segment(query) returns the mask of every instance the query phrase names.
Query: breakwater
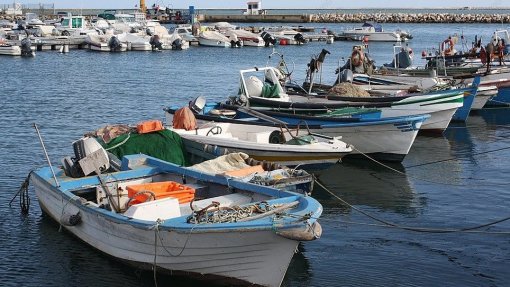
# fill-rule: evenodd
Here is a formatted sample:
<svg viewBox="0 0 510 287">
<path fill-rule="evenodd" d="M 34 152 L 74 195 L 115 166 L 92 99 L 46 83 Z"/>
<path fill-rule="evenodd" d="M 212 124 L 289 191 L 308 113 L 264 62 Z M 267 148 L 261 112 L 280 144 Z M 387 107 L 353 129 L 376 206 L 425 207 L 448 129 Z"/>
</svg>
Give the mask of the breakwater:
<svg viewBox="0 0 510 287">
<path fill-rule="evenodd" d="M 473 14 L 467 13 L 463 14 L 443 13 L 355 13 L 351 14 L 343 13 L 326 13 L 322 14 L 312 14 L 309 18 L 311 22 L 320 23 L 359 23 L 367 21 L 373 21 L 383 23 L 510 23 L 510 14 Z"/>
<path fill-rule="evenodd" d="M 317 14 L 283 15 L 232 15 L 202 14 L 198 16 L 198 20 L 204 22 L 218 22 L 222 21 L 233 22 L 243 22 L 247 23 L 254 22 L 270 22 L 274 23 L 279 22 L 310 23 L 360 23 L 368 21 L 373 21 L 383 23 L 510 23 L 510 14 L 483 14 L 479 13 L 475 14 L 465 13 L 466 14 L 448 13 L 315 13 Z"/>
</svg>

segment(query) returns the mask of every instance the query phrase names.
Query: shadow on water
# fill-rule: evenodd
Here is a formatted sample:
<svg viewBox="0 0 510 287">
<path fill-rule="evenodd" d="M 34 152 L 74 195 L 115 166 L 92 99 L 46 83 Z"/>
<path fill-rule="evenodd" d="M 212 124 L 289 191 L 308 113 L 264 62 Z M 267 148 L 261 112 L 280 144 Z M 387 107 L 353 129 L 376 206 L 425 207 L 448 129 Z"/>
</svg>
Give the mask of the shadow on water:
<svg viewBox="0 0 510 287">
<path fill-rule="evenodd" d="M 364 205 L 405 214 L 412 214 L 416 212 L 415 208 L 424 204 L 416 201 L 417 199 L 410 183 L 406 176 L 398 173 L 371 161 L 367 160 L 350 161 L 335 165 L 328 169 L 317 174 L 316 175 L 321 183 L 330 191 L 352 205 Z M 334 210 L 342 206 L 341 212 L 349 212 L 349 210 L 333 196 L 318 185 L 315 185 L 313 196 L 319 200 L 325 208 L 324 212 L 328 214 L 330 208 Z M 388 164 L 393 168 L 400 171 L 405 171 L 404 167 L 400 164 Z"/>
</svg>

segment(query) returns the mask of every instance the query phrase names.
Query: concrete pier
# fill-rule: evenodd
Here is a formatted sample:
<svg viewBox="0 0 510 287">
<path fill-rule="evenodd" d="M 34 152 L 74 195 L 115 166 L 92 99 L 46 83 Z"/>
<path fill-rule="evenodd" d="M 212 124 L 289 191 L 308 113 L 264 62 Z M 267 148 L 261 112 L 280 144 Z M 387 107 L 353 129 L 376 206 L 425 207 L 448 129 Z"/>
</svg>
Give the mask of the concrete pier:
<svg viewBox="0 0 510 287">
<path fill-rule="evenodd" d="M 281 15 L 199 15 L 198 20 L 202 22 L 233 22 L 252 23 L 256 22 L 275 23 L 361 23 L 367 21 L 373 21 L 383 23 L 510 23 L 510 14 L 473 14 L 427 13 L 354 13 L 350 14 L 336 13 L 328 13 L 324 14 Z"/>
<path fill-rule="evenodd" d="M 307 23 L 312 22 L 313 15 L 309 14 L 297 15 L 206 15 L 202 14 L 198 16 L 198 21 L 203 22 L 233 22 L 254 23 L 258 22 L 271 23 Z"/>
</svg>

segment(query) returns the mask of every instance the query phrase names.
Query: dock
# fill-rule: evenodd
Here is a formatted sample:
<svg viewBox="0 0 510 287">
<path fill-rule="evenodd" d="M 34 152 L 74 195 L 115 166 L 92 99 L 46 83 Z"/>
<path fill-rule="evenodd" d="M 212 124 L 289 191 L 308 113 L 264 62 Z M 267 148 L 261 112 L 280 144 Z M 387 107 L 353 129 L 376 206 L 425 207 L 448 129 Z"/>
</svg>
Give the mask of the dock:
<svg viewBox="0 0 510 287">
<path fill-rule="evenodd" d="M 83 49 L 88 48 L 88 44 L 85 42 L 85 38 L 58 38 L 42 37 L 32 41 L 32 46 L 36 51 L 40 51 L 59 50 L 62 46 L 67 45 L 71 49 Z M 21 45 L 21 40 L 7 40 L 7 43 L 14 45 Z"/>
</svg>

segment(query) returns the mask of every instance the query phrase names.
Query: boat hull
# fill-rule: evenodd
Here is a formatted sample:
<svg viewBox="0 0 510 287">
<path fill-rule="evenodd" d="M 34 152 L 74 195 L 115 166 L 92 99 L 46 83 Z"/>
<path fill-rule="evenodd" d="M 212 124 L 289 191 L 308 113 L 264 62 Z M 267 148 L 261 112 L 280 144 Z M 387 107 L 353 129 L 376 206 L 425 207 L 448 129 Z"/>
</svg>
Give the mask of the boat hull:
<svg viewBox="0 0 510 287">
<path fill-rule="evenodd" d="M 487 107 L 506 107 L 510 106 L 510 87 L 500 87 L 499 86 L 497 95 L 491 98 L 486 104 Z"/>
<path fill-rule="evenodd" d="M 373 42 L 373 41 L 380 42 L 399 42 L 403 39 L 397 34 L 393 32 L 371 32 L 363 31 L 361 32 L 344 32 L 341 36 L 349 39 L 356 40 L 361 40 L 366 36 L 368 37 L 368 41 Z"/>
<path fill-rule="evenodd" d="M 81 222 L 74 226 L 62 226 L 67 230 L 92 247 L 115 258 L 151 270 L 155 261 L 158 269 L 170 272 L 177 271 L 183 274 L 205 277 L 210 276 L 231 282 L 269 286 L 279 286 L 299 242 L 279 236 L 272 230 L 249 230 L 225 232 L 188 232 L 161 228 L 158 233 L 155 228 L 144 224 L 127 224 L 115 216 L 104 216 L 108 211 L 98 208 L 83 207 L 79 202 L 71 198 L 65 199 L 55 186 L 35 174 L 32 180 L 41 209 L 48 214 L 56 221 L 60 223 L 63 212 L 80 210 Z"/>
<path fill-rule="evenodd" d="M 409 152 L 414 141 L 422 124 L 429 116 L 425 115 L 398 118 L 394 119 L 360 119 L 324 118 L 283 113 L 279 112 L 263 111 L 263 113 L 282 121 L 286 122 L 290 127 L 302 124 L 306 122 L 312 132 L 332 137 L 336 137 L 341 136 L 342 141 L 354 147 L 352 152 L 344 156 L 344 159 L 366 157 L 367 155 L 378 160 L 401 162 Z M 243 115 L 239 114 L 239 118 L 235 119 L 221 118 L 203 115 L 195 115 L 197 119 L 201 119 L 209 121 L 242 123 L 246 124 L 246 121 L 241 119 Z M 171 122 L 172 114 L 170 109 L 166 109 L 167 122 Z"/>
<path fill-rule="evenodd" d="M 21 48 L 18 46 L 0 46 L 0 55 L 18 56 L 21 56 Z"/>
<path fill-rule="evenodd" d="M 108 52 L 123 52 L 127 51 L 127 46 L 126 44 L 122 44 L 120 49 L 115 51 L 112 51 L 108 45 L 103 43 L 98 44 L 94 43 L 89 43 L 89 49 L 93 51 Z"/>
<path fill-rule="evenodd" d="M 412 117 L 408 119 L 401 119 L 394 121 L 382 121 L 379 123 L 375 122 L 362 124 L 336 124 L 332 123 L 323 125 L 321 128 L 311 128 L 311 131 L 317 133 L 332 137 L 336 137 L 341 136 L 341 140 L 349 145 L 353 146 L 353 151 L 344 157 L 344 160 L 351 158 L 367 158 L 367 156 L 377 160 L 401 162 L 409 152 L 423 122 L 428 117 Z M 276 118 L 285 121 L 290 124 L 297 124 L 302 120 L 298 118 L 270 115 Z M 313 121 L 306 120 L 309 125 L 314 125 Z"/>
<path fill-rule="evenodd" d="M 208 142 L 201 142 L 201 139 L 186 135 L 180 135 L 183 137 L 185 145 L 190 145 L 189 141 L 200 144 L 202 149 L 204 149 L 208 146 L 214 146 L 228 149 L 229 152 L 242 152 L 259 161 L 264 161 L 275 162 L 289 167 L 296 166 L 312 166 L 316 167 L 334 164 L 340 161 L 349 152 L 323 152 L 315 150 L 311 150 L 306 152 L 300 152 L 291 150 L 292 146 L 289 146 L 289 151 L 284 151 L 250 148 L 245 148 L 241 147 L 234 142 L 231 144 L 221 141 L 208 140 Z"/>
<path fill-rule="evenodd" d="M 199 43 L 201 46 L 216 47 L 228 48 L 232 46 L 231 45 L 229 42 L 225 42 L 213 39 L 208 39 L 201 37 L 198 38 Z"/>
</svg>

